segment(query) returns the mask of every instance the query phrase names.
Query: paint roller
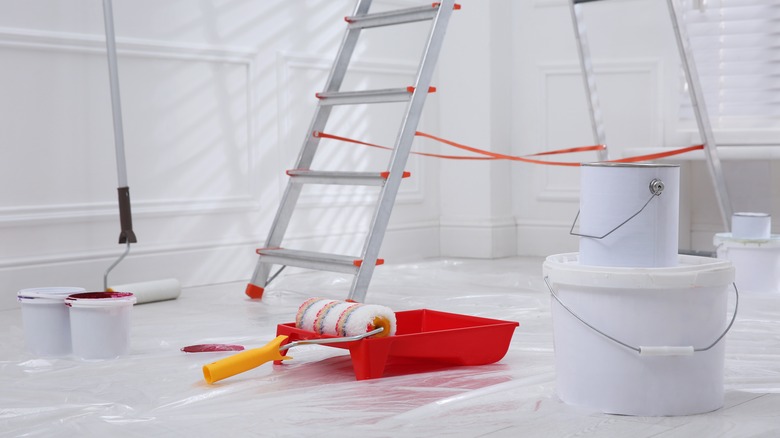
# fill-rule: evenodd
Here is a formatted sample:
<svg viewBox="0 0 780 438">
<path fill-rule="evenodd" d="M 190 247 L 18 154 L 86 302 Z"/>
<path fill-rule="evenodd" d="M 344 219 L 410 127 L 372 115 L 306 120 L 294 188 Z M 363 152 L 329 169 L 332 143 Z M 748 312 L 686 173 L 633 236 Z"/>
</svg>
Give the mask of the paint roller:
<svg viewBox="0 0 780 438">
<path fill-rule="evenodd" d="M 103 0 L 104 17 L 111 97 L 118 180 L 118 201 L 121 229 L 119 239 L 119 244 L 126 244 L 125 252 L 104 272 L 103 284 L 104 290 L 112 292 L 117 291 L 134 293 L 138 303 L 158 301 L 177 298 L 182 290 L 177 279 L 169 279 L 108 287 L 108 275 L 129 253 L 131 243 L 137 243 L 137 239 L 132 227 L 132 220 L 131 207 L 124 150 L 123 130 L 119 89 L 118 68 L 115 39 L 112 4 L 111 0 Z"/>
<path fill-rule="evenodd" d="M 310 344 L 329 344 L 355 341 L 370 337 L 380 337 L 393 336 L 396 331 L 396 321 L 395 314 L 389 307 L 318 298 L 311 298 L 303 303 L 298 310 L 295 323 L 297 328 L 313 332 L 318 335 L 327 335 L 336 337 L 305 339 L 281 345 L 288 337 L 281 335 L 262 347 L 245 351 L 204 366 L 202 370 L 206 382 L 210 384 L 257 367 L 269 361 L 288 360 L 293 357 L 285 356 L 282 352 L 299 345 Z"/>
</svg>

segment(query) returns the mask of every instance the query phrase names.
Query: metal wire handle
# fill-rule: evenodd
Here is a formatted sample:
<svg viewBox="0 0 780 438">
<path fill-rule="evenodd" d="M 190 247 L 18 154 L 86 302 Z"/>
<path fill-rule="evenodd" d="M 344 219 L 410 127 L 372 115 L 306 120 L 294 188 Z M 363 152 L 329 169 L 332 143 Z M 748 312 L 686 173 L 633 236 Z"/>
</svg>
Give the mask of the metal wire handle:
<svg viewBox="0 0 780 438">
<path fill-rule="evenodd" d="M 127 240 L 126 247 L 122 255 L 112 264 L 108 267 L 104 274 L 103 279 L 103 289 L 104 291 L 108 289 L 108 276 L 111 271 L 129 254 L 131 242 Z"/>
<path fill-rule="evenodd" d="M 279 349 L 279 351 L 283 351 L 299 345 L 316 344 L 321 344 L 344 343 L 363 339 L 382 332 L 385 328 L 380 327 L 368 332 L 352 336 L 346 337 L 327 338 L 307 339 L 296 341 L 283 345 Z"/>
<path fill-rule="evenodd" d="M 584 320 L 572 310 L 562 302 L 549 282 L 546 275 L 544 280 L 553 297 L 562 307 L 583 324 L 602 336 L 624 347 L 634 351 L 642 355 L 673 355 L 690 354 L 694 352 L 701 352 L 709 350 L 722 340 L 729 331 L 735 321 L 738 309 L 739 299 L 739 294 L 735 283 L 732 283 L 735 292 L 736 300 L 733 315 L 730 322 L 722 334 L 713 342 L 708 346 L 703 348 L 697 348 L 688 346 L 682 347 L 648 347 L 644 346 L 634 347 L 611 336 L 598 329 Z"/>
<path fill-rule="evenodd" d="M 590 235 L 577 233 L 573 231 L 576 225 L 580 213 L 579 209 L 570 230 L 570 235 L 572 235 L 597 239 L 603 239 L 611 234 L 640 214 L 655 197 L 660 196 L 665 187 L 663 181 L 659 179 L 652 179 L 649 185 L 651 195 L 647 202 L 641 207 L 642 208 L 627 219 L 605 234 L 601 236 Z"/>
</svg>

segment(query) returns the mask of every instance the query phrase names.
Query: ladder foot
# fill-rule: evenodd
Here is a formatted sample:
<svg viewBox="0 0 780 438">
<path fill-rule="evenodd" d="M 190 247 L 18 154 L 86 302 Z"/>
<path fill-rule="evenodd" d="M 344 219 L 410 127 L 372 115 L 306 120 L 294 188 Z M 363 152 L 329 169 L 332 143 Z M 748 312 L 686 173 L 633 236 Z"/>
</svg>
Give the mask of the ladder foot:
<svg viewBox="0 0 780 438">
<path fill-rule="evenodd" d="M 263 295 L 264 291 L 264 288 L 258 286 L 253 284 L 249 283 L 246 288 L 245 292 L 248 297 L 252 299 L 261 299 Z"/>
</svg>

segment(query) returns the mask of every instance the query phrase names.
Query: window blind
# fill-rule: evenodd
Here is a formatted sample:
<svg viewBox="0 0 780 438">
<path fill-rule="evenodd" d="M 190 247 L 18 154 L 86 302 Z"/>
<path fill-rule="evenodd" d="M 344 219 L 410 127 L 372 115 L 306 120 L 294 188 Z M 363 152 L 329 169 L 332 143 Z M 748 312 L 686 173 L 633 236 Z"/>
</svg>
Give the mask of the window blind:
<svg viewBox="0 0 780 438">
<path fill-rule="evenodd" d="M 717 131 L 736 131 L 744 133 L 744 137 L 750 137 L 751 132 L 780 130 L 780 0 L 683 0 L 684 18 L 712 126 Z M 687 126 L 694 119 L 686 84 L 681 100 L 681 118 Z M 779 136 L 774 143 L 780 143 Z"/>
</svg>

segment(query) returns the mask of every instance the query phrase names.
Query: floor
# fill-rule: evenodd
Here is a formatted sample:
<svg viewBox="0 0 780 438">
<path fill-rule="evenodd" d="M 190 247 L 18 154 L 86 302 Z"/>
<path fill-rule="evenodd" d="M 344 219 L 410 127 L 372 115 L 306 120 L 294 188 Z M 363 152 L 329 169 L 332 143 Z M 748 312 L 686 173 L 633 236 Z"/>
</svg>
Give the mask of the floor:
<svg viewBox="0 0 780 438">
<path fill-rule="evenodd" d="M 40 359 L 26 353 L 19 310 L 0 311 L 0 436 L 214 436 L 218 435 L 297 436 L 315 433 L 320 436 L 554 437 L 583 436 L 616 437 L 775 437 L 780 426 L 780 295 L 742 293 L 738 316 L 726 339 L 724 407 L 706 414 L 670 417 L 641 417 L 603 414 L 591 408 L 566 405 L 556 394 L 556 377 L 550 297 L 541 275 L 542 258 L 510 258 L 496 260 L 429 260 L 379 268 L 365 302 L 387 305 L 394 310 L 430 309 L 519 322 L 504 358 L 490 365 L 440 368 L 389 368 L 384 378 L 356 381 L 348 353 L 342 349 L 310 345 L 295 347 L 288 353 L 295 358 L 280 365 L 267 364 L 212 385 L 205 384 L 200 368 L 231 353 L 184 353 L 179 350 L 186 345 L 213 343 L 241 344 L 247 348 L 260 347 L 275 337 L 277 324 L 293 321 L 298 305 L 311 296 L 345 299 L 351 276 L 319 272 L 283 273 L 261 301 L 250 301 L 243 294 L 244 282 L 186 289 L 177 300 L 134 306 L 132 316 L 131 353 L 115 360 L 85 362 L 74 358 Z"/>
</svg>

